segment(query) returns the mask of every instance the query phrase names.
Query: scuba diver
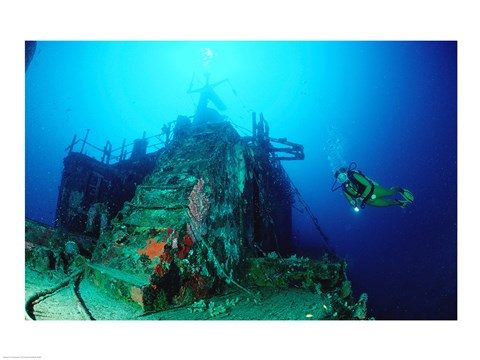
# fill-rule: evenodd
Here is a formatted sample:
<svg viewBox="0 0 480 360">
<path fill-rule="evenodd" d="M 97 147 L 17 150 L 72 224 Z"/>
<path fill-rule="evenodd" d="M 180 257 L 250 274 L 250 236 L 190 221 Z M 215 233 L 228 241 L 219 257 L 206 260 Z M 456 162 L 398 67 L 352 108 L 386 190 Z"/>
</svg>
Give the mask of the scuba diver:
<svg viewBox="0 0 480 360">
<path fill-rule="evenodd" d="M 413 203 L 414 199 L 413 193 L 406 189 L 398 187 L 392 187 L 389 189 L 383 187 L 373 180 L 364 175 L 361 171 L 356 170 L 356 163 L 352 162 L 348 168 L 342 167 L 336 171 L 334 175 L 336 179 L 331 190 L 335 191 L 340 188 L 351 205 L 354 207 L 355 211 L 359 211 L 359 208 L 364 208 L 365 204 L 378 207 L 384 207 L 397 205 L 403 208 L 409 203 Z M 403 196 L 403 200 L 393 199 L 386 199 L 398 193 Z M 335 187 L 337 182 L 341 184 Z"/>
</svg>

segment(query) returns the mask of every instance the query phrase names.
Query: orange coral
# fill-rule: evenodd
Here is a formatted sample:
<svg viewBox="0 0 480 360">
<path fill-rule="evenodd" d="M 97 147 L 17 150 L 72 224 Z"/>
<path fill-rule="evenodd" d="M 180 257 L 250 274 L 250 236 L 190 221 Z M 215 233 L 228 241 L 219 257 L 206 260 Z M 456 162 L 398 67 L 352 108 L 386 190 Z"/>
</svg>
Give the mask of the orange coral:
<svg viewBox="0 0 480 360">
<path fill-rule="evenodd" d="M 155 238 L 151 238 L 147 240 L 147 244 L 145 248 L 139 250 L 136 252 L 140 255 L 144 254 L 148 256 L 151 260 L 152 259 L 157 256 L 161 256 L 162 255 L 164 251 L 164 247 L 166 243 L 164 241 L 158 242 Z"/>
</svg>

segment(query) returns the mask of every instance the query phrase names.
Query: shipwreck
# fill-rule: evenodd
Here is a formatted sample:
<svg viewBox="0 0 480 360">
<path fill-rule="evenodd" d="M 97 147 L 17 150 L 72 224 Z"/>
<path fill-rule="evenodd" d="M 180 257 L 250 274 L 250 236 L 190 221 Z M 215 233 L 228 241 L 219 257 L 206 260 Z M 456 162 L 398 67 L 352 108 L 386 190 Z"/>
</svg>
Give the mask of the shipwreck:
<svg viewBox="0 0 480 360">
<path fill-rule="evenodd" d="M 270 137 L 268 123 L 262 114 L 252 113 L 251 136 L 240 136 L 231 122 L 219 113 L 226 108 L 214 89 L 220 82 L 210 85 L 208 78 L 203 88 L 188 91 L 199 94 L 198 108 L 193 116 L 179 116 L 176 120 L 164 125 L 160 134 L 141 138 L 114 150 L 109 142 L 102 148 L 88 142 L 89 129 L 81 140 L 75 136 L 67 149 L 59 194 L 54 229 L 26 220 L 26 265 L 45 272 L 61 269 L 65 274 L 63 285 L 73 281 L 78 286 L 79 276 L 116 301 L 122 301 L 147 314 L 165 311 L 174 306 L 198 306 L 199 302 L 225 293 L 227 288 L 234 288 L 250 299 L 257 299 L 265 287 L 306 289 L 320 297 L 328 306 L 319 307 L 319 318 L 366 319 L 365 296 L 356 303 L 345 273 L 346 263 L 326 250 L 323 259 L 297 258 L 292 252 L 292 204 L 299 200 L 313 219 L 322 241 L 328 240 L 283 168 L 281 161 L 305 159 L 303 145 Z M 49 291 L 31 294 L 27 299 L 26 310 L 29 318 L 35 319 L 34 304 Z M 99 152 L 98 159 L 87 154 Z"/>
</svg>

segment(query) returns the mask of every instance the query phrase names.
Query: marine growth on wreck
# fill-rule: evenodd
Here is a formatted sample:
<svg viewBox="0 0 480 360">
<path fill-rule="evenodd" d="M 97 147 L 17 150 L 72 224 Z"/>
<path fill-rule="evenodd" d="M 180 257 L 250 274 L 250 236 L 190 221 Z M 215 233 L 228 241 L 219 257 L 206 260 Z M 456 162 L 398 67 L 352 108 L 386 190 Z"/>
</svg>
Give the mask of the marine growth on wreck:
<svg viewBox="0 0 480 360">
<path fill-rule="evenodd" d="M 231 123 L 220 117 L 214 109 L 193 119 L 181 116 L 162 131 L 163 147 L 153 152 L 147 152 L 148 141 L 145 137 L 135 142 L 129 157 L 123 146 L 116 162 L 107 142 L 101 162 L 90 157 L 83 152 L 86 141 L 73 140 L 66 158 L 58 200 L 56 226 L 52 228 L 27 220 L 25 245 L 26 261 L 26 316 L 30 319 L 278 319 L 368 319 L 365 293 L 356 299 L 346 275 L 346 262 L 328 251 L 319 259 L 299 257 L 292 253 L 292 206 L 296 199 L 296 190 L 281 165 L 281 160 L 303 159 L 303 147 L 283 139 L 270 139 L 268 125 L 263 116 L 252 115 L 252 136 L 241 137 Z M 61 300 L 69 290 L 76 300 Z"/>
</svg>

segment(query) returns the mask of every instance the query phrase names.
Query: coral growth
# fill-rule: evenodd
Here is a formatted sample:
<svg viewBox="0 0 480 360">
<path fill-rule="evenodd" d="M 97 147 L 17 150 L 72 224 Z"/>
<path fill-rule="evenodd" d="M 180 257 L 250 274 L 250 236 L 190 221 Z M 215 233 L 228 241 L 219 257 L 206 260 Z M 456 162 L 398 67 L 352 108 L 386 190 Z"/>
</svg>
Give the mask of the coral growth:
<svg viewBox="0 0 480 360">
<path fill-rule="evenodd" d="M 130 296 L 133 301 L 139 304 L 142 308 L 142 309 L 144 308 L 143 301 L 143 293 L 141 289 L 135 286 L 132 286 L 130 292 Z"/>
<path fill-rule="evenodd" d="M 162 228 L 158 229 L 153 227 L 149 232 L 150 236 L 155 236 L 161 233 L 167 233 L 159 243 L 155 237 L 148 238 L 146 247 L 137 251 L 138 255 L 147 255 L 151 260 L 155 257 L 161 257 L 164 252 L 164 248 L 166 244 L 170 242 L 175 243 L 177 242 L 177 235 L 173 228 L 170 227 L 166 228 Z"/>
<path fill-rule="evenodd" d="M 354 308 L 353 319 L 364 320 L 368 319 L 367 318 L 367 309 L 366 304 L 368 300 L 368 296 L 366 293 L 362 293 L 358 301 L 355 305 Z"/>
<path fill-rule="evenodd" d="M 150 310 L 158 310 L 166 308 L 173 300 L 175 296 L 179 293 L 181 286 L 180 270 L 176 264 L 172 262 L 173 258 L 169 253 L 169 249 L 161 256 L 165 258 L 156 266 L 154 273 L 150 279 L 150 286 L 147 286 L 144 291 L 145 309 Z M 161 266 L 164 264 L 169 264 L 168 268 L 168 272 Z"/>
<path fill-rule="evenodd" d="M 207 281 L 203 276 L 202 277 L 198 271 L 194 271 L 190 280 L 189 283 L 192 289 L 193 295 L 196 298 L 201 298 L 205 297 L 208 293 L 208 290 Z"/>
<path fill-rule="evenodd" d="M 191 221 L 187 226 L 188 231 L 194 240 L 199 240 L 206 232 L 206 226 L 205 221 L 206 217 L 209 207 L 209 200 L 205 192 L 205 182 L 203 178 L 200 178 L 197 182 L 189 196 L 188 214 L 191 220 Z"/>
<path fill-rule="evenodd" d="M 171 254 L 169 249 L 166 249 L 160 256 L 160 260 L 158 264 L 156 266 L 154 270 L 154 274 L 158 274 L 161 278 L 164 275 L 169 266 L 173 261 L 173 257 Z"/>
<path fill-rule="evenodd" d="M 147 240 L 147 244 L 145 248 L 139 250 L 136 252 L 140 255 L 144 254 L 148 256 L 151 260 L 155 257 L 160 256 L 164 253 L 164 247 L 166 243 L 164 241 L 158 242 L 155 238 L 151 238 Z"/>
<path fill-rule="evenodd" d="M 178 246 L 177 257 L 181 260 L 185 259 L 189 252 L 193 244 L 193 239 L 187 234 L 185 234 L 183 238 L 183 245 Z"/>
</svg>

